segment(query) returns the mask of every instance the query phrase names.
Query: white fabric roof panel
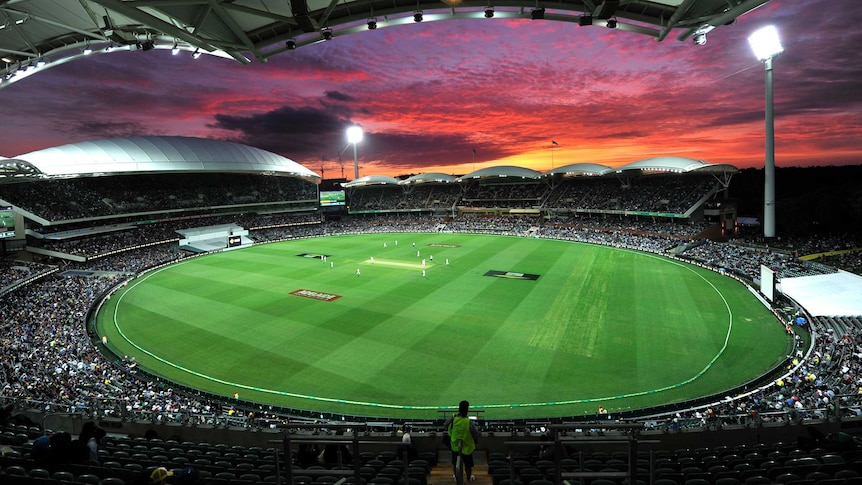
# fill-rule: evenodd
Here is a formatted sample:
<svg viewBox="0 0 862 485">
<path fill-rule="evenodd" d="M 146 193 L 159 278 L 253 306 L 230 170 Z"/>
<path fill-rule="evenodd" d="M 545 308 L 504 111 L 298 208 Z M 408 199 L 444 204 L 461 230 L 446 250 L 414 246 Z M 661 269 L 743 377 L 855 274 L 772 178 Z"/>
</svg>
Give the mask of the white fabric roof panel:
<svg viewBox="0 0 862 485">
<path fill-rule="evenodd" d="M 790 278 L 784 278 L 780 280 L 780 291 L 799 303 L 813 316 L 862 316 L 862 277 L 845 271 L 832 274 Z"/>
<path fill-rule="evenodd" d="M 678 171 L 687 172 L 710 164 L 701 160 L 696 160 L 682 157 L 666 156 L 652 158 L 636 161 L 622 166 L 617 170 L 632 170 L 637 169 Z"/>
<path fill-rule="evenodd" d="M 378 175 L 372 175 L 370 176 L 364 176 L 346 183 L 341 184 L 344 188 L 349 188 L 370 185 L 389 185 L 396 186 L 399 184 L 399 180 L 393 177 Z"/>
<path fill-rule="evenodd" d="M 316 173 L 285 157 L 257 148 L 226 141 L 188 137 L 156 136 L 106 139 L 59 146 L 32 152 L 15 157 L 35 165 L 43 174 L 51 176 L 92 174 L 97 173 L 183 172 L 206 171 L 261 172 L 272 172 L 316 179 L 321 178 Z"/>
<path fill-rule="evenodd" d="M 418 174 L 401 181 L 400 184 L 404 185 L 408 185 L 416 183 L 425 183 L 429 182 L 444 183 L 456 182 L 457 178 L 451 175 L 435 172 Z"/>
<path fill-rule="evenodd" d="M 596 175 L 603 175 L 613 171 L 612 168 L 604 165 L 591 163 L 574 163 L 546 171 L 546 175 L 561 174 L 573 174 Z"/>
<path fill-rule="evenodd" d="M 518 177 L 529 179 L 536 179 L 540 178 L 542 174 L 540 172 L 527 168 L 515 166 L 509 166 L 504 165 L 500 166 L 494 166 L 481 169 L 462 176 L 457 180 L 461 181 L 469 179 L 490 177 L 491 178 Z"/>
</svg>

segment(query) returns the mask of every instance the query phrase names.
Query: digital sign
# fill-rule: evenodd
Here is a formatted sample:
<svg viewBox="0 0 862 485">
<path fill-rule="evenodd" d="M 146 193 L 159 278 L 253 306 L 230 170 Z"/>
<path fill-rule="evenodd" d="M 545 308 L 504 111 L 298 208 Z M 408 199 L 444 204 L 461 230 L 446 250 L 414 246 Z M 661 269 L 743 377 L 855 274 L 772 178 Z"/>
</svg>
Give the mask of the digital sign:
<svg viewBox="0 0 862 485">
<path fill-rule="evenodd" d="M 9 238 L 15 236 L 15 226 L 14 217 L 15 215 L 12 207 L 0 207 L 0 238 Z"/>
<path fill-rule="evenodd" d="M 342 191 L 320 191 L 320 207 L 345 206 L 346 204 L 345 191 L 341 190 Z"/>
</svg>

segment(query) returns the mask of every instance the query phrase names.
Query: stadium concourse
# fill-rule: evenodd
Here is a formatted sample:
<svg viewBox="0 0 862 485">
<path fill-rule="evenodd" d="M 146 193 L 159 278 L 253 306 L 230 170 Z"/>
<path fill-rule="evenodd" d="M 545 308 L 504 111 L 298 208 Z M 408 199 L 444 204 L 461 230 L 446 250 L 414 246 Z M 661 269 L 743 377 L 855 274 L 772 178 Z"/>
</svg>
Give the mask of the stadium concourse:
<svg viewBox="0 0 862 485">
<path fill-rule="evenodd" d="M 667 464 L 675 484 L 708 472 L 713 479 L 721 471 L 683 471 L 684 463 L 713 456 L 737 479 L 762 476 L 770 483 L 778 482 L 779 471 L 805 479 L 809 473 L 821 473 L 833 480 L 861 471 L 851 442 L 834 442 L 807 429 L 853 434 L 862 420 L 862 316 L 855 305 L 862 291 L 853 292 L 840 303 L 810 313 L 807 297 L 820 286 L 793 285 L 824 277 L 858 284 L 859 276 L 805 258 L 807 254 L 834 253 L 847 269 L 859 271 L 855 241 L 841 236 L 783 240 L 780 248 L 740 234 L 717 241 L 708 237 L 720 224 L 716 209 L 729 179 L 708 172 L 642 174 L 641 167 L 608 176 L 584 174 L 599 167 L 578 167 L 580 177 L 565 172 L 514 179 L 507 168 L 446 181 L 437 176 L 401 181 L 363 179 L 347 187 L 348 206 L 337 212 L 322 212 L 317 201 L 316 175 L 297 164 L 245 147 L 167 137 L 116 142 L 107 149 L 147 156 L 152 165 L 139 174 L 125 165 L 91 165 L 90 176 L 67 177 L 74 164 L 55 154 L 40 166 L 37 155 L 6 162 L 7 172 L 18 171 L 0 184 L 1 203 L 15 208 L 19 236 L 6 242 L 10 255 L 0 265 L 2 363 L 0 370 L 4 415 L 2 479 L 41 469 L 100 477 L 133 480 L 152 467 L 194 464 L 215 483 L 233 483 L 222 472 L 239 479 L 242 463 L 252 463 L 261 482 L 278 475 L 263 464 L 273 455 L 264 449 L 269 439 L 283 437 L 284 425 L 297 425 L 312 437 L 321 425 L 330 434 L 347 420 L 359 429 L 366 420 L 360 416 L 339 417 L 317 411 L 278 409 L 225 396 L 208 395 L 148 376 L 130 362 L 101 354 L 98 338 L 87 331 L 87 315 L 106 290 L 154 267 L 197 255 L 179 248 L 179 230 L 232 224 L 245 228 L 256 245 L 295 238 L 375 232 L 464 232 L 565 239 L 668 255 L 721 271 L 757 288 L 762 265 L 771 268 L 792 299 L 782 293 L 773 305 L 777 318 L 794 332 L 793 323 L 804 317 L 810 341 L 780 369 L 749 390 L 729 396 L 616 415 L 572 417 L 571 437 L 579 438 L 617 422 L 643 425 L 642 437 L 661 437 L 663 445 L 693 448 L 664 455 L 638 455 L 638 467 L 654 471 L 638 478 L 659 481 L 658 464 Z M 520 449 L 507 449 L 506 441 L 517 435 L 527 440 L 544 434 L 556 420 L 519 420 L 508 422 L 482 422 L 485 468 L 496 485 L 506 477 L 530 485 L 523 468 L 540 468 L 535 456 L 523 455 L 534 466 L 513 467 Z M 38 462 L 30 452 L 33 441 L 44 433 L 67 431 L 77 434 L 87 418 L 112 431 L 102 450 L 101 464 L 61 470 L 63 464 Z M 392 458 L 381 450 L 396 447 L 386 440 L 409 425 L 421 451 L 439 451 L 440 422 L 410 423 L 379 420 L 366 430 L 378 431 L 382 442 L 373 454 L 361 456 L 363 465 Z M 597 471 L 622 466 L 591 447 L 577 465 Z M 752 446 L 771 437 L 794 441 L 801 436 L 800 444 Z M 147 429 L 177 440 L 136 441 Z M 211 155 L 227 149 L 245 163 L 218 161 Z M 189 441 L 223 442 L 240 448 L 233 452 L 211 445 L 191 445 Z M 187 158 L 171 164 L 168 154 L 185 153 Z M 772 472 L 760 466 L 769 461 L 776 463 Z M 746 477 L 743 470 L 742 463 L 755 469 Z M 181 164 L 197 156 L 198 166 Z"/>
</svg>

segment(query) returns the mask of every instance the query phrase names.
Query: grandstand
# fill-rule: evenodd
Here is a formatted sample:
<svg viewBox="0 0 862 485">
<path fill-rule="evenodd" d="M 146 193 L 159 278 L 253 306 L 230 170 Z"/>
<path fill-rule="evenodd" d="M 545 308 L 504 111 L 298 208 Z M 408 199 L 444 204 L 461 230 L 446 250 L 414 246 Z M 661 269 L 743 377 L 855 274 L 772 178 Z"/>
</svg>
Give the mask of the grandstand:
<svg viewBox="0 0 862 485">
<path fill-rule="evenodd" d="M 293 483 L 334 483 L 346 477 L 358 483 L 421 485 L 451 480 L 438 437 L 442 420 L 412 421 L 338 416 L 327 410 L 281 410 L 228 395 L 216 396 L 146 375 L 134 362 L 101 353 L 100 337 L 88 331 L 86 317 L 107 291 L 150 269 L 194 256 L 178 244 L 195 227 L 241 227 L 255 243 L 372 232 L 450 232 L 505 234 L 577 241 L 674 256 L 735 277 L 756 291 L 762 264 L 779 274 L 780 298 L 770 307 L 800 345 L 782 369 L 731 393 L 605 417 L 592 414 L 561 419 L 482 420 L 481 483 L 539 485 L 590 476 L 595 485 L 637 480 L 647 483 L 786 483 L 844 483 L 861 473 L 854 441 L 827 440 L 827 433 L 857 434 L 862 417 L 862 378 L 858 361 L 862 324 L 857 276 L 799 258 L 798 249 L 771 248 L 740 239 L 720 242 L 702 239 L 707 229 L 721 223 L 709 204 L 722 198 L 736 169 L 680 159 L 662 158 L 613 169 L 592 165 L 562 167 L 545 174 L 498 166 L 458 177 L 430 173 L 402 179 L 369 177 L 346 184 L 348 209 L 323 220 L 318 210 L 317 175 L 296 163 L 250 147 L 179 137 L 144 137 L 64 146 L 14 158 L 0 183 L 0 205 L 14 207 L 16 235 L 8 242 L 2 273 L 3 403 L 12 405 L 4 416 L 0 478 L 5 483 L 134 483 L 160 465 L 178 471 L 189 465 L 208 483 L 266 483 L 290 477 Z M 46 432 L 66 430 L 77 436 L 90 419 L 110 434 L 101 442 L 99 463 L 42 460 L 31 453 L 33 441 Z M 301 440 L 348 443 L 357 461 L 283 468 Z M 418 455 L 412 462 L 394 457 L 403 429 L 411 429 Z M 553 455 L 534 454 L 543 436 L 551 439 Z M 632 437 L 644 442 L 632 453 L 629 448 Z M 615 429 L 611 424 L 633 424 L 634 428 Z M 801 315 L 807 325 L 794 325 Z"/>
</svg>

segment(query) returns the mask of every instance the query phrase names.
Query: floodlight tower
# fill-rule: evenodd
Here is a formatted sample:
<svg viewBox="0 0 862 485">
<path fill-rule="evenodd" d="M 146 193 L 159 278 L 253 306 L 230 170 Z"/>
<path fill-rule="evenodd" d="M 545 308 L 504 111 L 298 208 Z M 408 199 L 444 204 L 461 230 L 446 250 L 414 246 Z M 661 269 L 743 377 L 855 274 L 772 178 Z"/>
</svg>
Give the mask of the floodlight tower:
<svg viewBox="0 0 862 485">
<path fill-rule="evenodd" d="M 357 125 L 352 125 L 347 130 L 347 136 L 348 142 L 353 144 L 354 152 L 354 179 L 359 179 L 358 154 L 357 147 L 358 143 L 362 141 L 363 137 L 363 131 L 361 127 Z"/>
<path fill-rule="evenodd" d="M 775 237 L 776 233 L 775 226 L 775 175 L 774 142 L 773 84 L 773 59 L 784 51 L 776 28 L 771 25 L 759 29 L 749 36 L 749 43 L 757 59 L 764 63 L 766 76 L 765 113 L 765 171 L 763 233 L 764 237 L 769 238 Z"/>
</svg>

